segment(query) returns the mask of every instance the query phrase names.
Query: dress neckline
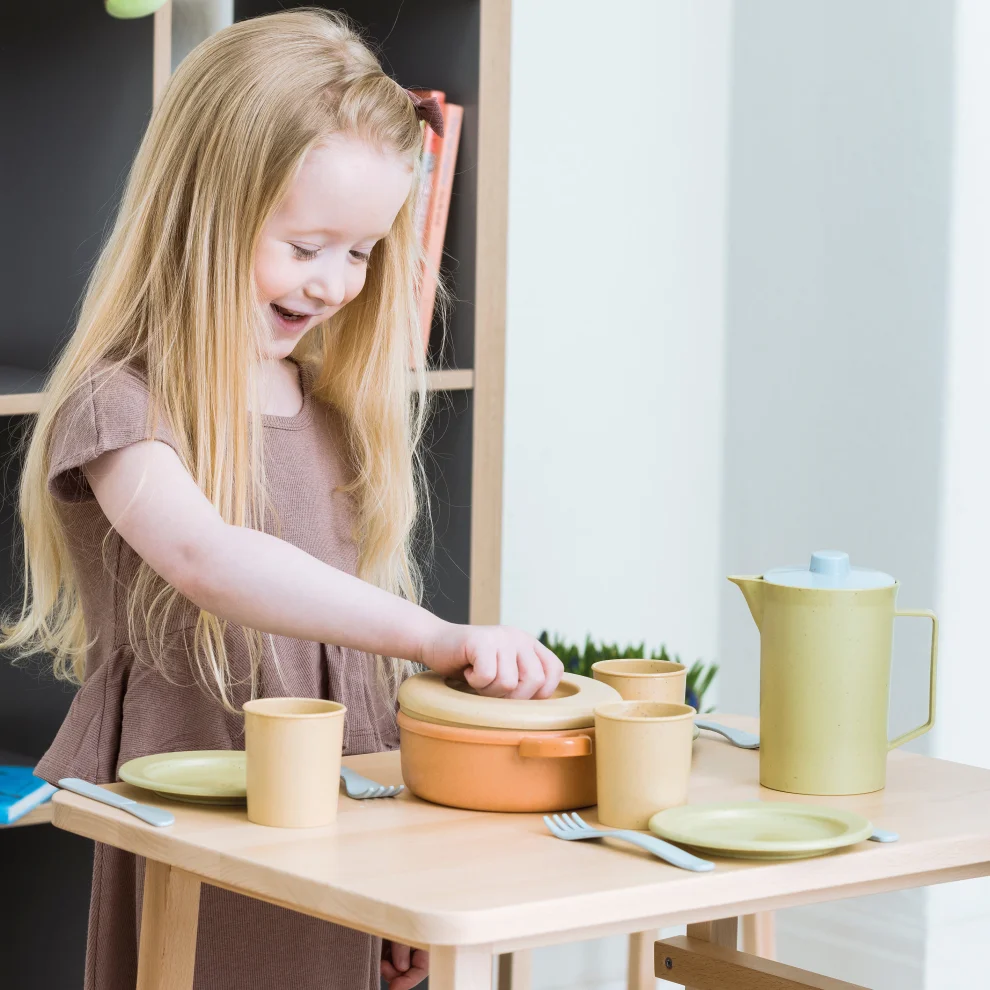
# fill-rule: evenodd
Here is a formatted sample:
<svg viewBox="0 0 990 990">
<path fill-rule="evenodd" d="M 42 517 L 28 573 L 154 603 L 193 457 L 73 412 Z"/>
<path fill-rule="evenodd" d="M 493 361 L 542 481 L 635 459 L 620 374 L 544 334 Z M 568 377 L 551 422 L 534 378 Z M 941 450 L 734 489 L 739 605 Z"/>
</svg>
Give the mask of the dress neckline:
<svg viewBox="0 0 990 990">
<path fill-rule="evenodd" d="M 296 365 L 299 371 L 300 385 L 303 397 L 303 401 L 299 412 L 292 416 L 284 416 L 266 413 L 262 415 L 262 423 L 265 428 L 292 430 L 301 429 L 308 425 L 312 417 L 312 399 L 311 395 L 312 379 L 311 369 L 307 365 L 297 362 L 291 356 L 288 360 Z"/>
</svg>

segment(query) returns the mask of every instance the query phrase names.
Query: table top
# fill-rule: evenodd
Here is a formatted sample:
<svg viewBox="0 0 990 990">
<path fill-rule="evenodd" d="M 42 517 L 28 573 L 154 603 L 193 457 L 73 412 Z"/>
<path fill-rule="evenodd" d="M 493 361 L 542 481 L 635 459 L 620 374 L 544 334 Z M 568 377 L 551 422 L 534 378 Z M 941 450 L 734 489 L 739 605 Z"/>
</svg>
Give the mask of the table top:
<svg viewBox="0 0 990 990">
<path fill-rule="evenodd" d="M 863 894 L 990 874 L 990 771 L 897 751 L 891 754 L 885 791 L 849 797 L 804 797 L 765 790 L 758 785 L 758 753 L 735 748 L 705 732 L 695 743 L 690 803 L 743 800 L 784 800 L 851 809 L 866 815 L 875 826 L 900 832 L 900 842 L 884 845 L 870 842 L 817 858 L 784 862 L 718 860 L 714 872 L 699 875 L 676 869 L 624 843 L 561 842 L 548 834 L 539 815 L 484 813 L 446 808 L 420 801 L 407 792 L 395 799 L 354 802 L 341 794 L 338 820 L 331 826 L 306 830 L 274 829 L 248 823 L 244 807 L 222 808 L 176 803 L 119 783 L 113 789 L 174 812 L 176 824 L 159 830 L 123 812 L 62 790 L 53 797 L 55 826 L 179 867 L 209 882 L 340 923 L 415 945 L 489 945 L 501 952 L 567 940 L 702 921 Z M 384 784 L 401 781 L 398 752 L 347 758 L 344 763 Z M 718 714 L 719 721 L 756 731 L 756 720 Z M 583 816 L 595 822 L 593 809 Z"/>
</svg>

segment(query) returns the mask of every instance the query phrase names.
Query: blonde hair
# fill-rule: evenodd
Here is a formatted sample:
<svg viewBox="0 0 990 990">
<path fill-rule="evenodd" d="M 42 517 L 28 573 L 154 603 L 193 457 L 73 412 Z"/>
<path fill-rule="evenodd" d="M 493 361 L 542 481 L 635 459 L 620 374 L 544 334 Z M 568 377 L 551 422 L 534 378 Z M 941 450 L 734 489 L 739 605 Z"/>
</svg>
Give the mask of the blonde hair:
<svg viewBox="0 0 990 990">
<path fill-rule="evenodd" d="M 252 371 L 269 326 L 254 291 L 253 266 L 257 237 L 289 189 L 308 151 L 334 132 L 351 132 L 379 149 L 418 160 L 422 129 L 410 98 L 387 74 L 343 15 L 307 7 L 240 22 L 203 41 L 180 65 L 156 108 L 133 163 L 118 214 L 86 289 L 75 332 L 51 375 L 23 469 L 19 504 L 25 544 L 24 598 L 19 616 L 5 627 L 3 647 L 18 654 L 51 653 L 57 677 L 81 683 L 88 640 L 65 530 L 47 483 L 55 418 L 98 361 L 110 361 L 118 370 L 137 363 L 148 378 L 150 429 L 163 420 L 173 432 L 184 465 L 226 523 L 259 527 L 267 512 L 260 412 Z M 353 462 L 360 577 L 417 602 L 422 585 L 411 548 L 423 477 L 416 457 L 427 403 L 422 359 L 415 358 L 415 388 L 410 391 L 410 355 L 420 354 L 417 297 L 422 258 L 413 224 L 418 178 L 392 229 L 372 252 L 365 288 L 357 298 L 305 336 L 292 356 L 313 367 L 313 395 L 339 409 L 346 423 Z M 170 614 L 182 598 L 143 562 L 128 595 L 129 636 L 162 646 Z M 196 672 L 229 709 L 234 680 L 224 639 L 227 622 L 200 609 L 194 642 Z M 251 694 L 255 693 L 263 636 L 245 628 L 251 660 Z M 379 666 L 394 691 L 404 665 L 388 659 Z"/>
</svg>

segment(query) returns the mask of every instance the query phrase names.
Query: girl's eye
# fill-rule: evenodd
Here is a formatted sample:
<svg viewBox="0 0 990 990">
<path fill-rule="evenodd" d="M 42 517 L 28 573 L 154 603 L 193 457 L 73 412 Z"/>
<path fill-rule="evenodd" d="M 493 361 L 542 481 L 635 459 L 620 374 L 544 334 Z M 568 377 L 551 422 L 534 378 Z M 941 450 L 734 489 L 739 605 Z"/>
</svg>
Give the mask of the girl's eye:
<svg viewBox="0 0 990 990">
<path fill-rule="evenodd" d="M 364 263 L 368 263 L 370 259 L 370 252 L 361 252 L 354 249 L 351 253 L 352 257 Z"/>
<path fill-rule="evenodd" d="M 300 247 L 294 244 L 291 245 L 295 257 L 299 260 L 311 260 L 316 257 L 318 253 L 318 249 L 311 250 Z"/>
</svg>

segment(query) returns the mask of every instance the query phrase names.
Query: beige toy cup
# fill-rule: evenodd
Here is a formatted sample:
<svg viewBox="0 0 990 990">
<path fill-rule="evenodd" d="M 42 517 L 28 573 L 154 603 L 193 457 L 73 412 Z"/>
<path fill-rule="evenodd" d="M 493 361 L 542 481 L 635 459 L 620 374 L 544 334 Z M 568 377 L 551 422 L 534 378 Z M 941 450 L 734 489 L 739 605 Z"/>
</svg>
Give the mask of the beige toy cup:
<svg viewBox="0 0 990 990">
<path fill-rule="evenodd" d="M 244 703 L 248 820 L 258 824 L 280 827 L 302 828 L 326 825 L 335 820 L 337 812 L 345 707 L 333 701 L 302 698 L 267 698 Z"/>
<path fill-rule="evenodd" d="M 614 659 L 599 661 L 592 665 L 593 677 L 616 689 L 624 700 L 660 702 L 679 704 L 685 703 L 687 670 L 684 665 L 672 662 L 646 659 Z"/>
<path fill-rule="evenodd" d="M 598 706 L 595 711 L 598 818 L 602 824 L 619 828 L 645 830 L 652 815 L 659 811 L 686 803 L 690 771 L 695 709 L 684 704 L 625 701 Z"/>
</svg>

